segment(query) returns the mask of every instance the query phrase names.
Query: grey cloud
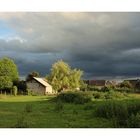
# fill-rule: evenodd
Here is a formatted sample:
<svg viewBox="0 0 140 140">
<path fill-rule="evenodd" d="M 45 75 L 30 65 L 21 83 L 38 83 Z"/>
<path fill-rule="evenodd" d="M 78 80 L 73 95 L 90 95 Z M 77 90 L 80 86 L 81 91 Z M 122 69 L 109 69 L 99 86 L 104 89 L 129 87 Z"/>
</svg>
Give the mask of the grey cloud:
<svg viewBox="0 0 140 140">
<path fill-rule="evenodd" d="M 85 77 L 92 78 L 90 77 L 119 76 L 132 76 L 139 75 L 140 67 L 139 61 L 140 57 L 139 53 L 140 51 L 140 13 L 9 13 L 0 14 L 0 19 L 5 21 L 9 27 L 13 29 L 20 38 L 27 41 L 23 42 L 19 40 L 14 39 L 9 41 L 8 42 L 2 39 L 0 41 L 0 51 L 1 56 L 6 55 L 10 56 L 15 59 L 16 62 L 19 66 L 22 75 L 26 75 L 30 70 L 36 70 L 44 74 L 49 72 L 52 63 L 59 59 L 62 59 L 67 62 L 73 67 L 82 68 L 85 72 Z"/>
</svg>

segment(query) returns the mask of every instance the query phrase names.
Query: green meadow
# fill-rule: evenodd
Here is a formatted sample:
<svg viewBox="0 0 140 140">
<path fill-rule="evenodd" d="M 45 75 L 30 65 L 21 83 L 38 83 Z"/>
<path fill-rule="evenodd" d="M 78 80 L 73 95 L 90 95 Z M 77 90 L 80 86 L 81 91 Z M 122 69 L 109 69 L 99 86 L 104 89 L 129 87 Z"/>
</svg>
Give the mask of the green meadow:
<svg viewBox="0 0 140 140">
<path fill-rule="evenodd" d="M 57 97 L 53 96 L 20 96 L 0 95 L 0 128 L 107 128 L 122 127 L 126 127 L 126 125 L 117 125 L 114 121 L 115 115 L 113 118 L 110 114 L 110 116 L 106 116 L 103 114 L 106 103 L 113 102 L 118 102 L 118 106 L 124 103 L 131 104 L 135 104 L 136 101 L 136 103 L 135 107 L 131 108 L 136 110 L 135 115 L 138 113 L 138 109 L 134 109 L 140 104 L 140 95 L 138 94 L 130 94 L 126 97 L 128 98 L 120 99 L 109 100 L 103 99 L 97 99 L 93 98 L 90 102 L 82 104 L 69 103 L 58 101 L 60 102 L 53 100 Z M 139 127 L 139 124 L 130 125 L 130 127 Z M 119 106 L 120 108 L 118 109 L 123 110 L 123 107 Z M 139 122 L 139 116 L 135 118 L 138 120 Z M 131 113 L 130 111 L 131 115 L 134 115 Z M 126 111 L 125 114 L 127 114 Z M 108 111 L 107 109 L 106 112 Z M 99 114 L 101 113 L 102 115 Z"/>
</svg>

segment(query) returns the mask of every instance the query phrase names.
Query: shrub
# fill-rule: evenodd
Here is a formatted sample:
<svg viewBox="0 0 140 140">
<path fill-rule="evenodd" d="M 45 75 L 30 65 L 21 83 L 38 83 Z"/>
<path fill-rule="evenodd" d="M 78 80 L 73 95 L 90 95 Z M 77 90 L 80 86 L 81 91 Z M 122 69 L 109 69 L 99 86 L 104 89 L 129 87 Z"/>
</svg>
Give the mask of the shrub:
<svg viewBox="0 0 140 140">
<path fill-rule="evenodd" d="M 99 92 L 95 92 L 94 91 L 93 96 L 95 99 L 99 99 L 103 96 L 100 95 L 103 93 Z"/>
<path fill-rule="evenodd" d="M 132 114 L 129 119 L 128 122 L 128 126 L 132 128 L 140 128 L 140 113 L 135 114 L 137 115 Z"/>
<path fill-rule="evenodd" d="M 120 102 L 114 101 L 108 101 L 104 103 L 103 103 L 97 107 L 95 111 L 97 116 L 100 117 L 109 118 L 113 118 L 114 116 L 121 115 L 123 116 L 124 113 L 127 114 L 126 106 L 123 104 L 118 103 Z"/>
<path fill-rule="evenodd" d="M 96 99 L 120 99 L 128 97 L 127 96 L 127 94 L 126 93 L 116 92 L 113 90 L 109 90 L 111 91 L 103 92 L 92 92 L 93 97 Z"/>
<path fill-rule="evenodd" d="M 100 91 L 102 89 L 100 87 L 88 85 L 87 88 L 88 91 Z"/>
<path fill-rule="evenodd" d="M 32 112 L 33 109 L 31 104 L 27 104 L 25 107 L 25 112 L 29 113 Z"/>
<path fill-rule="evenodd" d="M 123 88 L 116 88 L 116 91 L 124 93 L 124 92 L 127 93 L 135 92 L 133 88 L 121 87 Z"/>
<path fill-rule="evenodd" d="M 126 104 L 122 103 L 120 105 L 120 102 L 114 101 L 109 101 L 107 102 L 102 104 L 97 107 L 95 111 L 95 115 L 98 117 L 102 117 L 104 118 L 117 120 L 114 122 L 116 123 L 121 126 L 123 126 L 127 125 L 127 123 L 128 113 Z"/>
<path fill-rule="evenodd" d="M 128 96 L 126 95 L 128 94 L 124 93 L 116 92 L 112 90 L 108 91 L 110 92 L 105 92 L 104 94 L 104 98 L 107 99 L 122 99 Z"/>
<path fill-rule="evenodd" d="M 108 86 L 105 86 L 101 88 L 101 91 L 104 92 L 108 92 L 113 89 Z"/>
<path fill-rule="evenodd" d="M 104 96 L 105 99 L 113 99 L 113 95 L 110 93 L 106 93 Z"/>
<path fill-rule="evenodd" d="M 96 111 L 95 109 L 94 115 L 96 115 L 98 117 L 102 117 L 107 119 L 111 119 L 113 123 L 113 126 L 116 127 L 140 127 L 140 115 L 139 111 L 140 107 L 140 102 L 136 101 L 127 102 L 117 101 L 107 101 L 107 102 L 100 104 L 102 105 L 97 106 Z"/>
<path fill-rule="evenodd" d="M 127 94 L 125 93 L 117 92 L 113 94 L 114 98 L 119 99 L 121 99 L 127 97 Z"/>
<path fill-rule="evenodd" d="M 90 100 L 91 102 L 92 94 L 85 92 L 73 92 L 75 93 L 71 92 L 65 92 L 67 93 L 62 93 L 57 96 L 57 100 L 60 100 L 67 103 L 71 103 L 82 104 L 89 102 Z"/>
<path fill-rule="evenodd" d="M 136 115 L 140 110 L 140 101 L 138 100 L 133 100 L 135 101 L 127 102 L 127 107 L 129 115 L 133 115 L 132 114 Z"/>
<path fill-rule="evenodd" d="M 18 91 L 17 86 L 13 86 L 13 87 L 12 91 L 15 96 L 16 96 Z"/>
</svg>

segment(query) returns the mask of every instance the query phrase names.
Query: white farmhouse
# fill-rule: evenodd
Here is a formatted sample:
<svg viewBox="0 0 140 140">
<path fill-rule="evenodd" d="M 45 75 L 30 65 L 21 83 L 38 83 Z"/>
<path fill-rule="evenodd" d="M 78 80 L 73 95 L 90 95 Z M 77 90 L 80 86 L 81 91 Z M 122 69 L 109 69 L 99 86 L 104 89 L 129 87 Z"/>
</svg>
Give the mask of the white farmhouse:
<svg viewBox="0 0 140 140">
<path fill-rule="evenodd" d="M 48 82 L 43 79 L 44 78 L 33 77 L 32 80 L 28 81 L 27 84 L 28 89 L 32 92 L 33 92 L 33 94 L 39 95 L 43 95 L 52 94 L 53 90 L 52 92 L 52 86 L 51 85 L 47 83 Z"/>
</svg>

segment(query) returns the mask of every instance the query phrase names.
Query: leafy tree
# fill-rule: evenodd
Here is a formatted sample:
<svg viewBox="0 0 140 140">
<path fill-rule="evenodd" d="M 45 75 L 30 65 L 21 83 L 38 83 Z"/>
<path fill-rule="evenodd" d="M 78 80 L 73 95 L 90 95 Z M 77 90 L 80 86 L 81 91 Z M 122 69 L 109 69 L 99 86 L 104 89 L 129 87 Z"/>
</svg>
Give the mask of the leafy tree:
<svg viewBox="0 0 140 140">
<path fill-rule="evenodd" d="M 12 88 L 13 83 L 10 78 L 11 77 L 5 76 L 0 76 L 0 89 L 3 90 Z"/>
<path fill-rule="evenodd" d="M 81 70 L 73 69 L 75 70 L 71 70 L 69 78 L 70 81 L 69 82 L 71 88 L 76 88 L 81 86 L 81 80 L 80 80 L 83 73 Z"/>
<path fill-rule="evenodd" d="M 68 64 L 61 60 L 58 61 L 52 65 L 51 73 L 47 78 L 50 84 L 53 86 L 54 90 L 59 91 L 70 89 L 74 89 L 78 87 L 80 87 L 80 82 L 81 84 L 80 80 L 83 73 L 81 70 L 73 69 L 71 69 L 71 68 Z"/>
<path fill-rule="evenodd" d="M 13 81 L 12 82 L 18 79 L 19 78 L 18 71 L 16 64 L 15 65 L 14 61 L 7 57 L 5 57 L 1 59 L 0 62 L 0 76 L 5 76 L 9 78 L 9 80 Z"/>
<path fill-rule="evenodd" d="M 34 71 L 30 73 L 29 73 L 26 79 L 26 81 L 28 81 L 32 80 L 33 77 L 39 77 L 39 73 L 35 71 Z"/>
<path fill-rule="evenodd" d="M 123 81 L 120 85 L 121 88 L 132 88 L 132 84 L 128 81 Z"/>
</svg>

